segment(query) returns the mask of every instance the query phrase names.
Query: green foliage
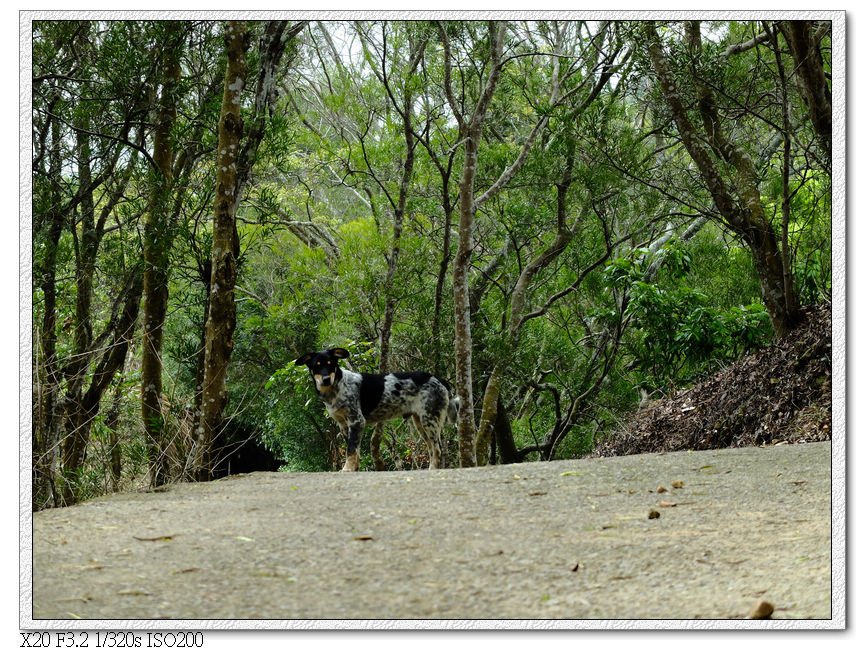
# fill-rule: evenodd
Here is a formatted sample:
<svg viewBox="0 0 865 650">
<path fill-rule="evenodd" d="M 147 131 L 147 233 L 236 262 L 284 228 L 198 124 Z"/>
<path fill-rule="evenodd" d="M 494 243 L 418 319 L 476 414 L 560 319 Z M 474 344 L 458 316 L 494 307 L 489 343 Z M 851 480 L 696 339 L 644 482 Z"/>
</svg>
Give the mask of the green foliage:
<svg viewBox="0 0 865 650">
<path fill-rule="evenodd" d="M 331 425 L 326 419 L 324 410 L 310 389 L 308 372 L 305 366 L 299 367 L 292 364 L 276 371 L 265 384 L 267 415 L 264 423 L 262 440 L 266 446 L 285 462 L 285 468 L 289 471 L 322 471 L 330 469 L 326 439 L 322 433 Z"/>
<path fill-rule="evenodd" d="M 507 24 L 504 67 L 484 124 L 474 189 L 482 193 L 514 162 L 541 115 L 549 119 L 516 176 L 475 214 L 471 271 L 474 395 L 479 401 L 493 367 L 505 367 L 502 394 L 518 449 L 539 445 L 574 406 L 570 432 L 556 447 L 556 457 L 581 456 L 635 404 L 639 388 L 663 392 L 688 383 L 768 341 L 771 330 L 751 252 L 718 223 L 712 196 L 698 179 L 664 99 L 657 91 L 640 24 L 539 21 Z M 311 22 L 276 73 L 283 91 L 267 127 L 239 214 L 240 251 L 234 348 L 228 380 L 229 416 L 255 432 L 290 470 L 329 471 L 339 460 L 337 431 L 311 388 L 307 370 L 292 361 L 305 352 L 338 345 L 349 349 L 354 370 L 377 372 L 386 301 L 394 300 L 390 368 L 427 369 L 453 380 L 453 256 L 456 250 L 461 140 L 449 99 L 463 109 L 474 105 L 489 73 L 490 39 L 486 22 L 449 20 L 442 25 L 451 43 L 454 98 L 445 97 L 443 49 L 438 25 L 427 21 Z M 95 264 L 91 326 L 97 336 L 110 321 L 121 282 L 140 257 L 140 222 L 147 206 L 149 164 L 136 148 L 150 145 L 151 103 L 167 32 L 160 21 L 40 21 L 34 25 L 33 340 L 41 333 L 45 303 L 41 282 L 52 263 L 56 278 L 56 352 L 61 368 L 72 360 L 82 244 L 76 129 L 89 120 L 91 143 L 95 175 L 119 153 L 116 171 L 95 195 L 94 215 L 107 208 L 107 191 L 128 171 L 130 181 L 108 216 Z M 785 214 L 782 147 L 771 147 L 783 122 L 776 62 L 767 42 L 729 57 L 724 50 L 761 34 L 762 23 L 745 21 L 703 22 L 701 51 L 689 47 L 682 22 L 668 21 L 657 26 L 690 119 L 701 126 L 695 75 L 710 80 L 721 121 L 758 171 L 762 205 L 779 239 L 787 229 L 794 289 L 803 304 L 826 299 L 831 292 L 831 181 L 815 161 L 806 105 L 788 80 L 792 124 L 789 220 Z M 195 395 L 208 288 L 216 130 L 220 94 L 207 91 L 224 68 L 220 28 L 209 22 L 188 22 L 185 31 L 175 144 L 192 160 L 180 177 L 163 352 L 167 428 L 185 436 Z M 146 465 L 133 346 L 126 372 L 120 440 L 127 484 L 141 477 Z M 530 280 L 523 313 L 540 312 L 511 337 L 511 301 L 519 275 L 553 242 L 566 169 L 570 171 L 563 219 L 571 237 L 565 250 Z M 416 142 L 398 262 L 389 296 L 384 292 L 393 246 L 393 217 L 407 151 L 399 102 L 412 95 L 410 122 Z M 104 492 L 110 433 L 101 413 L 93 424 L 88 464 L 72 480 L 82 496 Z M 402 421 L 385 427 L 383 451 L 388 468 L 423 465 L 425 449 Z M 683 233 L 699 215 L 710 221 L 686 243 L 676 238 L 651 253 L 666 227 Z M 58 204 L 67 209 L 55 252 L 49 244 L 51 217 Z M 558 50 L 562 104 L 550 106 L 554 49 Z M 596 89 L 605 54 L 614 53 L 615 76 Z M 59 171 L 51 166 L 52 125 L 58 128 Z M 413 46 L 423 55 L 414 73 L 407 73 Z M 445 265 L 440 297 L 435 295 L 442 261 Z M 792 64 L 784 47 L 780 53 L 790 76 Z M 252 46 L 249 62 L 254 71 L 258 55 Z"/>
<path fill-rule="evenodd" d="M 611 262 L 605 272 L 611 284 L 628 288 L 630 298 L 627 310 L 632 329 L 628 341 L 628 349 L 634 357 L 638 385 L 650 391 L 659 389 L 665 392 L 678 385 L 691 382 L 725 362 L 729 362 L 771 340 L 771 322 L 763 305 L 752 301 L 745 305 L 717 307 L 709 296 L 686 282 L 691 267 L 691 256 L 682 246 L 671 245 L 661 251 L 665 276 L 660 282 L 648 282 L 643 279 L 647 250 L 637 251 L 642 257 L 620 258 Z"/>
</svg>

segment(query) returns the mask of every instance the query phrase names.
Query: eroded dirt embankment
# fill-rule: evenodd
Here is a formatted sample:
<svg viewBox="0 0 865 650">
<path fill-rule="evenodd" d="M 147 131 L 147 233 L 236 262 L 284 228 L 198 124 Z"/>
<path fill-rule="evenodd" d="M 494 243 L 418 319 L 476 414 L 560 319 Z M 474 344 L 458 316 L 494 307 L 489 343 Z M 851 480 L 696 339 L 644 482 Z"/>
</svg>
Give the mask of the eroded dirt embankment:
<svg viewBox="0 0 865 650">
<path fill-rule="evenodd" d="M 711 449 L 765 444 L 813 442 L 831 439 L 832 341 L 830 305 L 805 308 L 801 324 L 780 341 L 746 356 L 704 379 L 689 389 L 683 389 L 666 398 L 652 401 L 628 418 L 620 430 L 607 437 L 597 448 L 596 455 L 608 456 L 691 449 Z"/>
</svg>

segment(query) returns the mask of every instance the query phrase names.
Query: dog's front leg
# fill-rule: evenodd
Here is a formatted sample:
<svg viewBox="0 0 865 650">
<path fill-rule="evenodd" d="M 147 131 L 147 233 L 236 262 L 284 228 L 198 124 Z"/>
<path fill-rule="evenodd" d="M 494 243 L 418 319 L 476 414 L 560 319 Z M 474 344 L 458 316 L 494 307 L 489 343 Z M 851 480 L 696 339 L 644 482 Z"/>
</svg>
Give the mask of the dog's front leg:
<svg viewBox="0 0 865 650">
<path fill-rule="evenodd" d="M 359 447 L 363 429 L 365 423 L 362 417 L 348 424 L 348 432 L 347 436 L 348 440 L 347 453 L 345 464 L 341 471 L 357 471 L 359 468 Z"/>
</svg>

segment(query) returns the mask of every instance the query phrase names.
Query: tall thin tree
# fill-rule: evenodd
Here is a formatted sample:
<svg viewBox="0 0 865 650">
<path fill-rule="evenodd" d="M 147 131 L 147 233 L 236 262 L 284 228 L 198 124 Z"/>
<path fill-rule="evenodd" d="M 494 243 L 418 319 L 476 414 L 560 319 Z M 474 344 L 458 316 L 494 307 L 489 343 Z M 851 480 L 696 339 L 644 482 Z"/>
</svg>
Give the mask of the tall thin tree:
<svg viewBox="0 0 865 650">
<path fill-rule="evenodd" d="M 177 115 L 177 96 L 181 75 L 181 57 L 184 34 L 184 23 L 177 21 L 167 21 L 165 25 L 162 51 L 164 55 L 159 94 L 154 112 L 153 161 L 150 177 L 150 198 L 144 226 L 143 249 L 144 265 L 143 337 L 141 375 L 141 407 L 144 426 L 147 437 L 151 485 L 162 485 L 167 479 L 167 463 L 163 436 L 164 416 L 162 410 L 162 341 L 168 301 L 169 257 L 172 245 L 174 226 L 171 222 L 174 154 L 173 130 Z"/>
<path fill-rule="evenodd" d="M 212 260 L 208 316 L 205 325 L 204 374 L 202 384 L 202 405 L 197 434 L 202 456 L 199 479 L 209 479 L 213 464 L 212 452 L 213 440 L 222 419 L 222 412 L 227 402 L 226 375 L 232 348 L 236 317 L 234 294 L 240 250 L 235 218 L 239 199 L 238 166 L 243 130 L 241 109 L 247 74 L 246 52 L 249 46 L 249 30 L 246 21 L 228 21 L 224 35 L 227 58 L 218 133 L 216 180 L 216 192 L 213 217 Z"/>
<path fill-rule="evenodd" d="M 198 473 L 201 480 L 210 478 L 214 466 L 213 442 L 223 423 L 223 413 L 228 400 L 226 377 L 233 347 L 236 316 L 234 293 L 238 272 L 240 245 L 236 221 L 238 205 L 250 176 L 259 146 L 264 137 L 269 119 L 278 96 L 277 71 L 287 46 L 307 24 L 304 20 L 289 27 L 286 21 L 270 21 L 265 24 L 258 45 L 258 64 L 253 101 L 253 110 L 246 135 L 241 111 L 248 70 L 246 54 L 250 44 L 251 33 L 246 21 L 229 21 L 224 28 L 227 60 L 219 125 L 216 190 L 214 209 L 209 303 L 204 335 L 204 362 L 201 391 L 201 411 L 198 417 L 197 434 L 202 462 Z"/>
<path fill-rule="evenodd" d="M 478 155 L 485 119 L 501 74 L 505 23 L 489 21 L 488 28 L 490 67 L 479 98 L 470 115 L 466 115 L 456 98 L 452 85 L 453 56 L 447 29 L 441 22 L 438 26 L 444 50 L 445 88 L 447 99 L 458 125 L 464 153 L 463 167 L 459 184 L 459 209 L 458 248 L 454 263 L 453 279 L 455 328 L 454 332 L 455 378 L 456 390 L 462 405 L 458 419 L 459 461 L 461 466 L 476 466 L 475 439 L 476 430 L 474 418 L 472 378 L 472 340 L 470 318 L 469 272 L 474 245 L 473 234 L 476 205 L 474 186 L 478 162 Z"/>
</svg>

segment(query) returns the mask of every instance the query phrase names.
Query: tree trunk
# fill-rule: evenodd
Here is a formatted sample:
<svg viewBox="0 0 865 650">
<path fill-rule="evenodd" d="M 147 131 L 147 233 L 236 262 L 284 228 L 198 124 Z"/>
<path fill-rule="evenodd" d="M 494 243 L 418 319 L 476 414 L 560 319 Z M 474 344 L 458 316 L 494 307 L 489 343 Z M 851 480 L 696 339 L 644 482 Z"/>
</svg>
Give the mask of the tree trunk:
<svg viewBox="0 0 865 650">
<path fill-rule="evenodd" d="M 777 36 L 779 29 L 775 26 L 767 26 L 767 31 L 773 35 L 771 40 L 778 70 L 779 88 L 781 93 L 783 154 L 782 161 L 782 202 L 781 253 L 784 277 L 785 302 L 790 307 L 797 307 L 792 265 L 792 256 L 789 243 L 789 233 L 791 218 L 791 208 L 790 175 L 792 170 L 791 155 L 792 127 L 790 117 L 787 83 L 787 75 L 781 54 Z"/>
<path fill-rule="evenodd" d="M 494 426 L 494 438 L 498 452 L 498 462 L 501 464 L 509 464 L 522 462 L 515 444 L 508 414 L 504 406 L 503 401 L 499 395 L 497 402 L 496 416 Z"/>
<path fill-rule="evenodd" d="M 77 135 L 78 175 L 82 192 L 80 202 L 80 236 L 74 238 L 76 243 L 76 288 L 73 345 L 73 354 L 64 371 L 68 378 L 64 404 L 64 417 L 65 435 L 61 443 L 61 457 L 62 479 L 61 499 L 64 504 L 74 503 L 75 497 L 73 483 L 83 465 L 84 453 L 89 435 L 89 428 L 84 425 L 91 420 L 83 405 L 83 392 L 92 339 L 91 310 L 93 283 L 98 242 L 95 230 L 94 203 L 92 194 L 91 151 L 88 116 L 84 113 L 78 123 L 80 130 Z M 73 224 L 73 236 L 77 232 Z"/>
<path fill-rule="evenodd" d="M 204 338 L 204 367 L 201 388 L 201 411 L 196 432 L 202 465 L 198 471 L 199 480 L 208 480 L 213 474 L 213 442 L 223 422 L 223 412 L 228 400 L 226 377 L 232 351 L 236 317 L 234 294 L 238 270 L 239 240 L 236 225 L 236 211 L 266 129 L 267 123 L 278 95 L 276 71 L 287 45 L 306 25 L 305 20 L 287 28 L 286 21 L 269 21 L 265 26 L 259 45 L 259 60 L 254 97 L 254 108 L 247 136 L 243 138 L 244 126 L 240 109 L 247 76 L 246 52 L 249 46 L 249 31 L 245 21 L 229 21 L 226 26 L 225 39 L 228 60 L 225 75 L 217 151 L 217 171 L 208 313 Z"/>
<path fill-rule="evenodd" d="M 93 421 L 98 413 L 101 398 L 117 371 L 123 367 L 137 321 L 143 286 L 143 270 L 137 266 L 131 270 L 125 287 L 121 294 L 107 329 L 111 335 L 94 370 L 90 385 L 86 391 L 79 390 L 67 395 L 66 424 L 66 436 L 61 450 L 63 472 L 62 505 L 69 505 L 76 502 L 75 480 L 83 467 Z"/>
<path fill-rule="evenodd" d="M 725 225 L 741 237 L 751 250 L 761 285 L 764 303 L 770 315 L 777 339 L 782 337 L 794 327 L 800 316 L 797 304 L 789 304 L 785 296 L 784 266 L 776 235 L 764 212 L 758 185 L 758 177 L 752 161 L 740 146 L 728 138 L 716 108 L 714 97 L 698 71 L 691 75 L 699 97 L 698 107 L 703 127 L 702 134 L 690 119 L 665 56 L 653 21 L 648 21 L 642 25 L 648 42 L 649 59 L 657 75 L 661 91 L 670 109 L 685 148 L 695 163 Z M 694 61 L 698 60 L 700 44 L 699 22 L 693 21 L 686 24 L 686 36 Z M 703 144 L 707 140 L 713 153 L 735 171 L 732 181 L 735 195 L 730 190 L 711 154 Z"/>
<path fill-rule="evenodd" d="M 62 200 L 60 187 L 61 169 L 59 121 L 52 119 L 48 174 L 51 179 L 50 205 L 45 222 L 45 252 L 41 265 L 35 270 L 43 296 L 43 314 L 39 342 L 41 359 L 35 370 L 34 400 L 36 404 L 32 428 L 33 478 L 32 492 L 34 509 L 40 508 L 51 500 L 56 501 L 53 478 L 58 437 L 57 403 L 60 392 L 60 377 L 56 353 L 57 335 L 57 306 L 56 270 L 58 246 L 64 223 L 64 218 L 60 205 Z"/>
<path fill-rule="evenodd" d="M 454 262 L 453 281 L 455 319 L 454 342 L 455 366 L 455 386 L 462 405 L 459 412 L 458 425 L 460 467 L 476 466 L 474 404 L 472 385 L 472 340 L 470 322 L 469 273 L 473 243 L 472 235 L 474 216 L 473 182 L 476 171 L 478 142 L 480 137 L 480 125 L 471 132 L 466 135 L 464 168 L 460 184 L 458 247 Z"/>
<path fill-rule="evenodd" d="M 385 280 L 384 292 L 386 301 L 380 340 L 380 347 L 381 351 L 379 372 L 383 373 L 388 372 L 390 361 L 390 342 L 396 307 L 396 297 L 394 293 L 394 283 L 400 255 L 404 216 L 408 197 L 408 191 L 414 164 L 414 139 L 410 129 L 410 125 L 406 124 L 405 131 L 405 138 L 407 149 L 397 203 L 393 212 L 393 230 L 390 256 L 388 258 L 388 268 Z M 403 120 L 407 122 L 410 118 L 409 107 Z"/>
<path fill-rule="evenodd" d="M 455 344 L 457 391 L 462 404 L 459 416 L 459 440 L 461 465 L 476 465 L 478 456 L 472 387 L 471 348 L 471 293 L 469 289 L 468 276 L 473 248 L 472 233 L 475 214 L 479 207 L 502 190 L 523 166 L 535 140 L 548 123 L 549 115 L 542 115 L 526 138 L 516 158 L 480 196 L 475 199 L 474 184 L 483 124 L 503 67 L 504 23 L 491 23 L 489 24 L 490 44 L 490 73 L 470 119 L 466 121 L 458 107 L 451 86 L 451 58 L 449 42 L 445 29 L 440 25 L 439 29 L 445 49 L 445 89 L 448 101 L 457 119 L 464 144 L 464 165 L 460 183 L 459 213 L 459 244 L 454 264 Z M 486 456 L 492 425 L 492 417 L 502 374 L 494 370 L 487 388 L 493 391 L 485 401 L 486 417 L 482 419 L 481 435 L 482 457 Z M 559 103 L 559 59 L 553 56 L 552 87 L 549 102 L 551 108 Z M 529 272 L 526 282 L 537 272 L 537 268 Z M 509 336 L 512 343 L 515 336 Z"/>
<path fill-rule="evenodd" d="M 247 73 L 246 53 L 249 37 L 246 21 L 228 21 L 225 31 L 227 61 L 217 147 L 216 190 L 214 209 L 209 310 L 205 326 L 204 365 L 201 414 L 197 431 L 202 460 L 199 476 L 199 480 L 210 480 L 213 468 L 212 445 L 222 422 L 222 414 L 227 401 L 226 376 L 233 345 L 233 337 L 236 321 L 234 298 L 239 250 L 239 241 L 235 220 L 238 201 L 238 160 L 243 132 L 241 106 Z"/>
<path fill-rule="evenodd" d="M 487 451 L 493 439 L 495 425 L 500 418 L 499 410 L 501 406 L 500 394 L 504 372 L 516 351 L 519 344 L 520 330 L 525 322 L 523 318 L 529 290 L 535 277 L 559 257 L 565 250 L 574 236 L 567 224 L 567 196 L 571 183 L 571 177 L 574 161 L 574 148 L 571 142 L 562 181 L 556 185 L 557 197 L 557 215 L 556 234 L 552 243 L 536 256 L 522 271 L 509 297 L 510 305 L 507 330 L 502 334 L 508 343 L 500 359 L 495 365 L 486 386 L 476 444 L 476 457 L 482 459 L 487 457 Z"/>
<path fill-rule="evenodd" d="M 494 439 L 495 424 L 499 415 L 498 411 L 501 401 L 500 395 L 503 376 L 506 359 L 501 359 L 493 368 L 487 381 L 482 402 L 481 413 L 475 444 L 475 453 L 480 464 L 485 464 L 490 446 Z"/>
<path fill-rule="evenodd" d="M 393 225 L 391 249 L 384 288 L 385 308 L 380 337 L 380 354 L 379 373 L 387 373 L 390 369 L 390 345 L 397 300 L 394 290 L 394 285 L 400 257 L 403 226 L 411 180 L 414 168 L 416 140 L 412 127 L 413 107 L 413 97 L 407 80 L 404 89 L 403 105 L 398 104 L 390 87 L 388 77 L 385 73 L 386 62 L 382 61 L 381 77 L 393 105 L 401 117 L 403 125 L 403 135 L 406 148 L 406 156 L 402 166 L 402 173 L 396 202 L 393 206 Z M 380 471 L 385 469 L 381 453 L 382 425 L 377 423 L 370 439 L 371 454 L 375 469 Z M 423 44 L 411 43 L 412 59 L 405 78 L 414 73 L 419 63 Z"/>
<path fill-rule="evenodd" d="M 151 486 L 160 486 L 169 479 L 163 430 L 164 418 L 162 407 L 162 342 L 168 299 L 169 257 L 173 242 L 174 226 L 172 222 L 173 166 L 174 151 L 172 133 L 177 113 L 177 91 L 181 73 L 180 67 L 182 22 L 167 22 L 166 37 L 169 43 L 162 82 L 162 94 L 159 100 L 153 139 L 153 159 L 156 167 L 151 171 L 150 206 L 145 221 L 143 242 L 144 274 L 143 335 L 141 374 L 141 408 L 144 427 L 147 438 Z"/>
<path fill-rule="evenodd" d="M 109 443 L 110 471 L 112 487 L 112 491 L 118 491 L 122 474 L 122 456 L 119 432 L 120 420 L 123 392 L 123 377 L 121 372 L 120 380 L 117 383 L 113 394 L 111 407 L 106 414 L 105 423 L 109 433 Z"/>
<path fill-rule="evenodd" d="M 832 108 L 831 93 L 824 69 L 820 40 L 815 24 L 811 21 L 781 21 L 780 28 L 787 42 L 795 64 L 794 69 L 799 83 L 797 85 L 808 110 L 819 144 L 825 155 L 827 166 L 831 166 L 832 124 Z"/>
<path fill-rule="evenodd" d="M 472 382 L 472 348 L 469 273 L 474 242 L 472 233 L 477 206 L 474 195 L 474 182 L 477 170 L 478 154 L 484 121 L 501 73 L 504 35 L 504 24 L 490 22 L 488 26 L 490 41 L 490 72 L 470 119 L 466 120 L 455 98 L 451 84 L 451 68 L 452 64 L 450 46 L 445 28 L 439 23 L 439 30 L 444 47 L 445 71 L 445 86 L 448 102 L 458 122 L 464 150 L 463 168 L 459 185 L 459 224 L 458 247 L 454 262 L 453 281 L 455 321 L 454 337 L 455 373 L 456 392 L 461 402 L 458 421 L 459 457 L 461 467 L 476 466 L 474 405 Z"/>
<path fill-rule="evenodd" d="M 419 140 L 427 150 L 430 160 L 438 171 L 441 181 L 441 204 L 444 215 L 443 228 L 443 238 L 435 288 L 432 320 L 433 352 L 433 364 L 434 374 L 441 376 L 448 374 L 445 367 L 443 350 L 444 344 L 442 322 L 442 317 L 445 285 L 452 256 L 451 245 L 451 232 L 455 207 L 451 194 L 451 181 L 454 160 L 457 152 L 457 147 L 450 147 L 447 152 L 447 158 L 445 162 L 440 159 L 440 155 L 433 145 L 430 138 L 430 130 L 428 126 L 423 133 L 418 136 Z M 425 101 L 427 113 L 427 125 L 430 121 L 430 108 Z"/>
<path fill-rule="evenodd" d="M 370 452 L 375 471 L 386 471 L 386 466 L 381 451 L 381 444 L 383 436 L 383 423 L 379 422 L 373 426 L 370 438 Z"/>
<path fill-rule="evenodd" d="M 791 331 L 800 320 L 800 313 L 798 299 L 787 279 L 786 265 L 784 264 L 782 250 L 779 246 L 776 234 L 770 224 L 748 224 L 741 236 L 751 251 L 760 281 L 762 298 L 771 318 L 776 338 L 781 338 Z"/>
<path fill-rule="evenodd" d="M 199 278 L 204 287 L 204 299 L 202 323 L 200 330 L 199 346 L 197 352 L 196 368 L 195 389 L 193 400 L 193 417 L 197 429 L 202 413 L 206 341 L 206 324 L 209 312 L 211 291 L 210 286 L 212 267 L 211 259 L 207 257 L 197 260 Z M 202 458 L 193 458 L 193 463 L 200 463 Z M 198 445 L 199 454 L 202 448 Z"/>
<path fill-rule="evenodd" d="M 452 255 L 451 250 L 451 232 L 453 217 L 453 208 L 450 198 L 450 184 L 449 173 L 442 176 L 443 194 L 442 204 L 444 211 L 444 227 L 442 247 L 442 255 L 439 266 L 434 296 L 434 303 L 432 323 L 432 333 L 434 337 L 433 367 L 436 373 L 441 374 L 445 372 L 442 356 L 441 320 L 444 294 L 444 288 Z"/>
</svg>

